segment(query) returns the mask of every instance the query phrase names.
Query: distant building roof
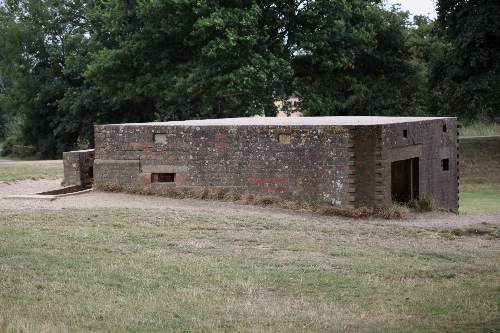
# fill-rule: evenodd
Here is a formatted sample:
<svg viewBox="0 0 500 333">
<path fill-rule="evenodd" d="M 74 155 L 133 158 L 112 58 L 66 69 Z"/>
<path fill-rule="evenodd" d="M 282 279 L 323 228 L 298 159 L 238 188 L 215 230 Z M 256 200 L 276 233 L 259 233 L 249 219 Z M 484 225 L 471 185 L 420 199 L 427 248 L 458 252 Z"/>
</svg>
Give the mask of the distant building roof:
<svg viewBox="0 0 500 333">
<path fill-rule="evenodd" d="M 443 119 L 449 119 L 449 117 L 393 117 L 371 116 L 327 116 L 325 117 L 256 117 L 234 118 L 177 121 L 161 122 L 137 123 L 111 124 L 113 125 L 128 126 L 317 126 L 332 126 L 367 125 L 376 125 L 391 124 L 411 122 L 425 121 Z"/>
</svg>

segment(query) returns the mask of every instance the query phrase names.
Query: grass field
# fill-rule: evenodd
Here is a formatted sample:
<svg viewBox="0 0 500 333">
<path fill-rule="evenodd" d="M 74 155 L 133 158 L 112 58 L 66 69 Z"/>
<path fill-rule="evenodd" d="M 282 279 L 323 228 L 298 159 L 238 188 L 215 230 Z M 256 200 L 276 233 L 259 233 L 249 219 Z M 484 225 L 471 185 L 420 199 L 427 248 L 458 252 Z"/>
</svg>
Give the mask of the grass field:
<svg viewBox="0 0 500 333">
<path fill-rule="evenodd" d="M 3 211 L 0 218 L 0 331 L 56 332 L 61 331 L 221 331 L 262 331 L 285 332 L 319 331 L 422 332 L 494 332 L 500 328 L 499 304 L 500 232 L 498 225 L 481 225 L 474 229 L 428 230 L 337 221 L 333 223 L 319 220 L 283 220 L 218 216 L 171 211 L 135 210 L 66 210 L 62 211 Z"/>
<path fill-rule="evenodd" d="M 496 213 L 500 212 L 500 187 L 489 190 L 488 187 L 484 188 L 480 187 L 476 187 L 469 190 L 463 191 L 460 195 L 460 212 L 465 213 Z"/>
<path fill-rule="evenodd" d="M 366 224 L 362 222 L 323 219 L 228 217 L 213 214 L 168 210 L 65 210 L 0 211 L 0 332 L 128 331 L 133 332 L 195 331 L 204 332 L 261 331 L 284 332 L 320 331 L 364 332 L 500 332 L 500 228 L 498 224 L 486 224 L 457 228 L 417 229 L 399 226 Z M 500 212 L 500 139 L 473 139 L 461 141 L 461 212 Z M 7 181 L 34 178 L 61 178 L 62 164 L 53 164 L 0 161 L 0 180 Z"/>
<path fill-rule="evenodd" d="M 48 163 L 44 161 L 16 161 L 0 159 L 0 181 L 16 181 L 30 179 L 57 179 L 63 177 L 63 167 L 62 162 L 58 163 L 54 163 L 52 162 Z"/>
<path fill-rule="evenodd" d="M 460 135 L 465 137 L 476 136 L 487 136 L 500 135 L 500 124 L 494 123 L 490 123 L 479 122 L 475 123 L 468 124 L 463 126 L 460 131 Z"/>
<path fill-rule="evenodd" d="M 470 139 L 460 141 L 460 211 L 466 213 L 491 212 L 500 212 L 500 138 Z"/>
</svg>

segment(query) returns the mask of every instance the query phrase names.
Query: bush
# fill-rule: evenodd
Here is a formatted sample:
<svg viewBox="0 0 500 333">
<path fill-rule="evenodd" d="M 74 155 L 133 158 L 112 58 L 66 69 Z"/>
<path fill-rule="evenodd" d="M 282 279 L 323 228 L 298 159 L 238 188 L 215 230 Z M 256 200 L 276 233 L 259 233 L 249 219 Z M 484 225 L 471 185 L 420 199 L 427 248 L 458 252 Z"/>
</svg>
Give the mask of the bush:
<svg viewBox="0 0 500 333">
<path fill-rule="evenodd" d="M 2 156 L 7 156 L 19 158 L 27 158 L 32 157 L 36 155 L 36 151 L 35 147 L 22 145 L 21 141 L 18 136 L 11 136 L 6 139 L 3 144 L 0 154 Z"/>
</svg>

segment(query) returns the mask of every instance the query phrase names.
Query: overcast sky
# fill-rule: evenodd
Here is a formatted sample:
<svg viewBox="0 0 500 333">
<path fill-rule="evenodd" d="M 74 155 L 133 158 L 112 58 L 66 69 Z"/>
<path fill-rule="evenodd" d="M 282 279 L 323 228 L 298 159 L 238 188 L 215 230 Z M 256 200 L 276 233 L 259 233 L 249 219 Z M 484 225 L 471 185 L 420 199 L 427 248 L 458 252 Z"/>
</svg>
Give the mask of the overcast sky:
<svg viewBox="0 0 500 333">
<path fill-rule="evenodd" d="M 436 18 L 435 4 L 435 0 L 388 0 L 389 5 L 396 4 L 401 4 L 401 9 L 405 10 L 410 11 L 412 15 L 427 15 L 433 18 Z"/>
</svg>

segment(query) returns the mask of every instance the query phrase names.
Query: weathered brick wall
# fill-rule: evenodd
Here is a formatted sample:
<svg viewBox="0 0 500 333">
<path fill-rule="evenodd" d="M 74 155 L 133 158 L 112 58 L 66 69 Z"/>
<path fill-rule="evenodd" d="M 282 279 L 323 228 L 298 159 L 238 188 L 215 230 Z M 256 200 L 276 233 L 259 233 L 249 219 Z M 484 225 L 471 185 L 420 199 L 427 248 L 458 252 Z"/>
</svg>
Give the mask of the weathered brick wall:
<svg viewBox="0 0 500 333">
<path fill-rule="evenodd" d="M 339 205 L 370 206 L 381 207 L 391 203 L 391 162 L 419 158 L 419 194 L 421 198 L 428 194 L 443 207 L 454 210 L 458 208 L 457 124 L 455 118 L 445 118 L 392 124 L 335 126 L 331 125 L 303 126 L 188 126 L 155 124 L 103 125 L 95 127 L 96 160 L 94 164 L 96 182 L 124 185 L 137 185 L 147 187 L 159 193 L 171 187 L 223 187 L 229 190 L 265 194 L 275 194 L 299 200 L 317 200 Z M 175 173 L 175 183 L 151 183 L 153 173 Z M 449 170 L 442 170 L 441 160 L 449 159 Z"/>
<path fill-rule="evenodd" d="M 337 205 L 347 205 L 353 200 L 348 191 L 353 172 L 351 132 L 348 127 L 334 126 L 199 126 L 135 125 L 100 125 L 95 127 L 95 139 L 96 149 L 95 172 L 96 182 L 139 185 L 151 188 L 159 193 L 169 187 L 222 187 L 236 191 L 245 191 L 262 194 L 277 194 L 288 198 L 325 201 Z M 175 183 L 151 183 L 151 173 L 176 173 Z M 156 133 L 158 143 L 153 139 Z"/>
<path fill-rule="evenodd" d="M 386 125 L 382 125 L 382 166 L 383 182 L 386 186 L 383 192 L 382 202 L 390 202 L 391 198 L 391 162 L 418 157 L 419 161 L 419 193 L 421 198 L 427 195 L 432 197 L 442 207 L 452 210 L 458 210 L 458 161 L 457 140 L 458 136 L 456 119 L 452 118 Z M 449 160 L 449 170 L 443 170 L 441 162 L 444 158 Z"/>
<path fill-rule="evenodd" d="M 351 129 L 353 140 L 354 164 L 354 171 L 353 184 L 351 188 L 351 196 L 353 196 L 355 206 L 360 206 L 381 207 L 390 202 L 390 191 L 388 203 L 384 198 L 387 180 L 390 185 L 390 178 L 386 179 L 383 174 L 382 127 L 373 125 L 375 126 L 356 126 Z"/>
<path fill-rule="evenodd" d="M 79 151 L 72 151 L 63 153 L 64 176 L 63 184 L 64 186 L 77 185 L 81 185 L 86 186 L 92 183 L 93 179 L 91 179 L 93 172 L 94 150 L 83 150 Z"/>
</svg>

